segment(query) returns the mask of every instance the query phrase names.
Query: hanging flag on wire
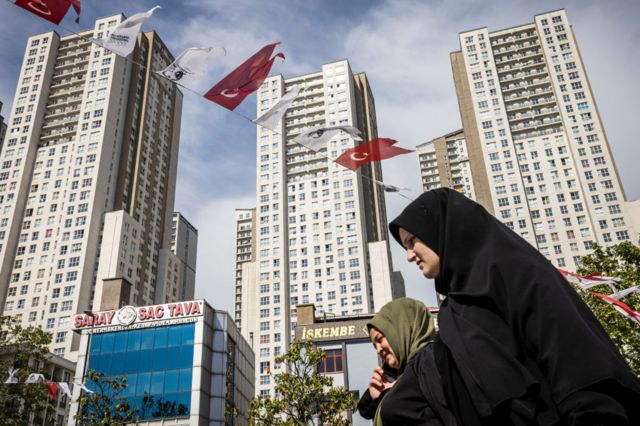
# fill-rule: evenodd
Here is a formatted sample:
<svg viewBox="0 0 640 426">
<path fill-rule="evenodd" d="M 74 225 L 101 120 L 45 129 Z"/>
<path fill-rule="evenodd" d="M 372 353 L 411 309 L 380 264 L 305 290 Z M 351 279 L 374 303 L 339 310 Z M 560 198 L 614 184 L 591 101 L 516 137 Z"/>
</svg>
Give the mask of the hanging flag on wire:
<svg viewBox="0 0 640 426">
<path fill-rule="evenodd" d="M 304 146 L 313 151 L 317 152 L 326 146 L 327 143 L 334 137 L 340 134 L 341 130 L 347 133 L 355 140 L 361 141 L 360 130 L 352 126 L 318 126 L 304 130 L 297 136 L 292 141 Z"/>
<path fill-rule="evenodd" d="M 640 311 L 634 310 L 626 304 L 609 296 L 604 295 L 596 292 L 590 292 L 593 294 L 601 298 L 608 303 L 612 304 L 617 311 L 626 317 L 630 319 L 636 323 L 636 325 L 640 326 Z"/>
<path fill-rule="evenodd" d="M 384 138 L 377 138 L 366 142 L 356 147 L 350 149 L 346 151 L 335 160 L 335 162 L 354 171 L 364 164 L 374 161 L 382 160 L 394 157 L 398 155 L 409 153 L 414 151 L 393 146 L 397 141 L 392 139 Z"/>
<path fill-rule="evenodd" d="M 16 384 L 19 382 L 17 377 L 15 377 L 15 376 L 19 370 L 20 369 L 14 369 L 12 366 L 8 371 L 9 376 L 8 377 L 4 383 L 7 384 Z"/>
<path fill-rule="evenodd" d="M 84 383 L 79 380 L 76 380 L 72 383 L 74 383 L 74 386 L 78 386 L 81 390 L 83 390 L 88 393 L 93 393 L 95 392 L 86 387 L 85 383 Z"/>
<path fill-rule="evenodd" d="M 39 383 L 40 381 L 44 381 L 44 377 L 42 374 L 38 373 L 30 373 L 26 380 L 25 381 L 26 384 L 30 384 Z"/>
<path fill-rule="evenodd" d="M 51 399 L 52 401 L 59 392 L 59 387 L 57 383 L 56 382 L 48 381 L 48 380 L 44 382 L 47 388 L 48 388 L 50 401 Z"/>
<path fill-rule="evenodd" d="M 383 188 L 385 192 L 399 192 L 404 190 L 409 191 L 410 191 L 410 189 L 405 187 L 400 187 L 388 184 L 385 183 L 381 181 L 375 180 L 375 182 Z"/>
<path fill-rule="evenodd" d="M 65 15 L 72 4 L 69 0 L 17 0 L 15 4 L 44 19 L 58 25 Z M 76 10 L 79 17 L 79 2 Z M 74 3 L 74 8 L 76 7 Z"/>
<path fill-rule="evenodd" d="M 58 382 L 59 388 L 62 393 L 66 395 L 70 398 L 72 398 L 72 396 L 68 383 L 64 382 Z"/>
<path fill-rule="evenodd" d="M 113 52 L 122 57 L 126 57 L 134 50 L 138 32 L 145 21 L 151 17 L 154 11 L 161 6 L 156 6 L 147 12 L 137 13 L 123 21 L 119 24 L 111 31 L 106 39 L 93 39 L 92 41 L 98 45 Z"/>
<path fill-rule="evenodd" d="M 288 109 L 302 89 L 300 85 L 295 85 L 286 93 L 281 98 L 275 105 L 257 119 L 253 120 L 254 122 L 262 127 L 275 131 L 279 122 L 280 122 Z"/>
<path fill-rule="evenodd" d="M 270 71 L 276 57 L 280 57 L 284 60 L 285 56 L 281 53 L 271 56 L 276 46 L 281 43 L 278 42 L 264 47 L 243 63 L 220 81 L 207 92 L 203 97 L 230 110 L 234 110 L 248 95 L 254 92 L 260 87 Z"/>
<path fill-rule="evenodd" d="M 591 274 L 583 276 L 558 268 L 558 271 L 564 276 L 566 280 L 572 283 L 577 284 L 584 292 L 590 288 L 600 285 L 607 285 L 611 287 L 612 291 L 616 292 L 617 290 L 613 284 L 615 280 L 611 277 L 602 276 L 599 274 Z"/>
<path fill-rule="evenodd" d="M 187 86 L 202 76 L 215 58 L 221 55 L 226 55 L 226 50 L 220 46 L 212 46 L 210 47 L 195 47 L 187 49 L 178 56 L 172 64 L 157 73 L 167 78 L 184 86 Z"/>
</svg>

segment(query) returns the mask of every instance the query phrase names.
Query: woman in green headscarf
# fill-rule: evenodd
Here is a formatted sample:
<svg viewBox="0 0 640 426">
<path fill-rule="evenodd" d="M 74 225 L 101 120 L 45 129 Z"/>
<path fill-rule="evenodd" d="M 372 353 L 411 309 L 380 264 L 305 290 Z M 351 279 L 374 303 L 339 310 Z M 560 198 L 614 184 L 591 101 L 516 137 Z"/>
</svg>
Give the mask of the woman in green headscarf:
<svg viewBox="0 0 640 426">
<path fill-rule="evenodd" d="M 374 370 L 367 390 L 358 403 L 358 410 L 363 417 L 369 419 L 374 418 L 374 426 L 387 425 L 441 425 L 454 426 L 456 422 L 447 405 L 438 371 L 436 367 L 431 343 L 435 336 L 434 321 L 425 305 L 417 300 L 406 298 L 401 298 L 384 305 L 368 324 L 369 335 L 376 351 L 384 364 Z"/>
</svg>

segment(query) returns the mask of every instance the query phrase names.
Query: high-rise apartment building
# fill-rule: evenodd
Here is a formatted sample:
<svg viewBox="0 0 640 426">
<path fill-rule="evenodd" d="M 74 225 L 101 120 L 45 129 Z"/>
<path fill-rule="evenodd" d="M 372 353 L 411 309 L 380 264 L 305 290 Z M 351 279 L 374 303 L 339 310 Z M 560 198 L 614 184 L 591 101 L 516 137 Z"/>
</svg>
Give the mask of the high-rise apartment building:
<svg viewBox="0 0 640 426">
<path fill-rule="evenodd" d="M 416 150 L 419 159 L 422 185 L 423 192 L 443 186 L 452 188 L 475 200 L 475 193 L 473 185 L 472 170 L 470 166 L 467 146 L 463 130 L 459 130 L 419 145 Z"/>
<path fill-rule="evenodd" d="M 465 141 L 474 197 L 499 219 L 536 247 L 557 266 L 575 269 L 581 256 L 590 252 L 594 243 L 608 245 L 628 240 L 637 241 L 628 213 L 624 193 L 575 37 L 564 10 L 558 10 L 534 16 L 534 22 L 492 32 L 485 27 L 459 33 L 461 50 L 450 54 L 464 132 L 455 137 Z M 440 154 L 436 158 L 440 168 L 445 168 L 451 158 Z M 430 168 L 424 168 L 423 178 L 431 178 Z M 450 140 L 450 134 L 439 139 Z"/>
<path fill-rule="evenodd" d="M 171 238 L 170 248 L 160 248 L 159 259 L 158 282 L 165 285 L 158 285 L 156 298 L 158 302 L 167 303 L 173 300 L 193 300 L 195 289 L 195 278 L 197 254 L 198 231 L 180 212 L 174 212 L 172 217 Z"/>
<path fill-rule="evenodd" d="M 243 302 L 247 298 L 246 289 L 243 297 L 243 264 L 254 261 L 255 245 L 255 208 L 241 208 L 236 210 L 235 214 L 236 232 L 235 241 L 236 241 L 235 264 L 236 266 L 235 271 L 234 320 L 237 326 L 242 330 Z M 247 336 L 249 334 L 243 333 Z"/>
<path fill-rule="evenodd" d="M 241 310 L 242 330 L 256 352 L 256 389 L 261 394 L 268 394 L 273 386 L 269 372 L 280 367 L 275 365 L 272 358 L 287 350 L 296 321 L 296 304 L 314 303 L 321 315 L 335 316 L 373 312 L 394 297 L 405 294 L 401 274 L 392 271 L 383 191 L 374 182 L 382 179 L 379 162 L 364 166 L 355 173 L 331 161 L 357 143 L 346 134 L 335 137 L 318 154 L 292 141 L 303 129 L 320 125 L 350 125 L 361 129 L 364 141 L 377 136 L 374 100 L 365 73 L 353 74 L 347 60 L 324 64 L 319 72 L 286 79 L 279 75 L 268 78 L 258 91 L 257 102 L 258 116 L 268 110 L 292 85 L 301 85 L 303 90 L 286 114 L 277 133 L 260 127 L 257 131 L 257 205 L 255 215 L 255 260 L 242 265 L 242 292 L 246 294 Z"/>
<path fill-rule="evenodd" d="M 34 35 L 28 39 L 6 138 L 0 157 L 3 167 L 0 174 L 0 304 L 4 314 L 20 318 L 25 325 L 40 325 L 54 335 L 51 351 L 69 358 L 78 338 L 69 331 L 71 316 L 86 310 L 103 310 L 127 304 L 144 305 L 160 302 L 158 266 L 161 249 L 170 247 L 180 125 L 182 95 L 174 84 L 158 77 L 153 71 L 171 62 L 174 58 L 155 32 L 138 34 L 137 47 L 127 60 L 91 43 L 89 39 L 103 37 L 125 17 L 119 14 L 96 20 L 94 27 L 77 35 L 60 36 L 55 32 Z"/>
</svg>

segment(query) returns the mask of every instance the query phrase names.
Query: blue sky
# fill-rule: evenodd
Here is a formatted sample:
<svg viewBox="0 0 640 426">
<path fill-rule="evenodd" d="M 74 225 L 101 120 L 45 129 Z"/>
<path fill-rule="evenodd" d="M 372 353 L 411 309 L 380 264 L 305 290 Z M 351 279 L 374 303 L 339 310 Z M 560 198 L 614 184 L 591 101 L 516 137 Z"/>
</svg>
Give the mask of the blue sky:
<svg viewBox="0 0 640 426">
<path fill-rule="evenodd" d="M 142 30 L 156 30 L 174 54 L 193 46 L 223 45 L 228 55 L 219 59 L 199 87 L 202 93 L 244 59 L 269 42 L 280 41 L 287 61 L 277 61 L 272 72 L 289 77 L 319 70 L 323 63 L 348 58 L 354 72 L 367 72 L 374 93 L 380 136 L 396 138 L 407 149 L 461 127 L 448 53 L 459 49 L 457 32 L 485 26 L 491 31 L 534 21 L 533 15 L 565 7 L 573 27 L 628 199 L 640 199 L 640 148 L 636 124 L 640 115 L 640 85 L 636 79 L 640 63 L 640 2 L 633 0 L 572 0 L 564 1 L 480 0 L 432 1 L 386 0 L 376 1 L 322 0 L 110 1 L 84 0 L 81 25 L 75 24 L 72 10 L 61 24 L 73 30 L 86 29 L 96 18 L 122 12 L 129 15 L 161 5 Z M 255 206 L 255 127 L 246 120 L 194 94 L 185 91 L 175 210 L 180 211 L 200 230 L 196 295 L 205 298 L 216 307 L 231 311 L 233 304 L 233 214 L 234 208 Z M 63 36 L 68 32 L 2 0 L 0 6 L 0 99 L 5 117 L 9 114 L 27 36 L 56 29 Z M 416 155 L 406 155 L 383 162 L 385 182 L 414 189 L 407 195 L 417 197 L 420 188 Z M 434 304 L 432 284 L 423 279 L 418 270 L 404 261 L 404 255 L 392 241 L 394 265 L 405 277 L 408 295 Z M 395 194 L 387 194 L 387 208 L 391 220 L 408 202 Z M 255 96 L 250 96 L 237 110 L 245 116 L 255 117 Z"/>
</svg>

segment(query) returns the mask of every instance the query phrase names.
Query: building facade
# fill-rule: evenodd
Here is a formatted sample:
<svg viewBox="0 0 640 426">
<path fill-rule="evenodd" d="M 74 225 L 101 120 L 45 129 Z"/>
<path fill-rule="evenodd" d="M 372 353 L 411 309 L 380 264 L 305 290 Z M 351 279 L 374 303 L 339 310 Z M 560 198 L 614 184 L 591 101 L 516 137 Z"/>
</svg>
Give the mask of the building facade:
<svg viewBox="0 0 640 426">
<path fill-rule="evenodd" d="M 236 243 L 235 275 L 234 318 L 237 326 L 243 331 L 243 335 L 248 335 L 242 327 L 243 311 L 243 301 L 247 301 L 248 296 L 246 287 L 243 295 L 243 265 L 248 263 L 254 261 L 255 245 L 255 208 L 248 209 L 236 209 L 235 213 L 236 233 L 235 239 Z M 245 323 L 247 314 L 245 311 Z"/>
<path fill-rule="evenodd" d="M 459 34 L 461 50 L 451 54 L 453 73 L 464 131 L 459 137 L 464 138 L 475 199 L 504 223 L 517 232 L 557 266 L 575 270 L 581 257 L 591 251 L 594 243 L 606 246 L 628 240 L 637 241 L 636 232 L 632 229 L 624 193 L 576 40 L 564 9 L 534 16 L 534 22 L 492 32 L 484 27 Z M 445 167 L 447 160 L 445 156 L 437 156 L 438 167 Z"/>
<path fill-rule="evenodd" d="M 172 300 L 193 300 L 195 289 L 195 278 L 197 255 L 198 231 L 180 212 L 174 212 L 172 217 L 171 238 L 170 248 L 160 248 L 158 274 L 158 282 L 165 284 L 157 286 L 157 301 L 166 303 Z"/>
<path fill-rule="evenodd" d="M 343 151 L 354 146 L 356 142 L 346 134 L 334 138 L 326 148 L 316 153 L 292 141 L 303 129 L 320 125 L 350 125 L 361 129 L 364 141 L 376 137 L 377 129 L 373 96 L 365 74 L 353 74 L 347 60 L 324 64 L 319 72 L 286 79 L 279 75 L 267 78 L 258 91 L 257 100 L 258 116 L 265 112 L 293 85 L 301 85 L 303 90 L 287 112 L 277 132 L 262 128 L 257 129 L 257 202 L 255 224 L 255 261 L 243 264 L 242 292 L 246 292 L 241 311 L 242 328 L 256 353 L 256 363 L 264 373 L 267 364 L 276 374 L 280 366 L 274 364 L 273 358 L 287 350 L 296 322 L 296 304 L 314 303 L 319 311 L 335 315 L 348 315 L 372 312 L 394 297 L 405 293 L 401 275 L 392 271 L 383 191 L 375 184 L 375 180 L 382 181 L 380 162 L 365 165 L 355 173 L 333 162 Z M 269 395 L 273 388 L 270 375 L 257 373 L 256 386 L 260 394 Z"/>
<path fill-rule="evenodd" d="M 469 163 L 468 150 L 463 130 L 459 130 L 417 146 L 416 152 L 419 159 L 422 187 L 423 191 L 441 187 L 450 187 L 465 195 L 471 199 L 475 200 L 475 193 L 473 185 L 472 170 Z"/>
<path fill-rule="evenodd" d="M 55 335 L 50 349 L 58 355 L 72 358 L 77 341 L 69 331 L 72 315 L 87 309 L 104 309 L 128 304 L 141 305 L 160 302 L 158 268 L 161 249 L 170 247 L 181 111 L 182 95 L 175 85 L 160 78 L 151 71 L 172 62 L 172 55 L 155 32 L 138 34 L 137 45 L 128 61 L 93 44 L 88 39 L 103 37 L 125 17 L 120 14 L 96 20 L 94 27 L 79 34 L 61 37 L 55 32 L 34 35 L 28 39 L 6 137 L 0 156 L 4 168 L 0 174 L 0 303 L 4 314 L 20 318 L 25 325 L 41 326 Z M 180 299 L 170 294 L 170 300 Z"/>
<path fill-rule="evenodd" d="M 140 307 L 126 306 L 119 309 L 74 316 L 74 328 L 81 336 L 81 340 L 75 379 L 83 381 L 88 370 L 100 371 L 107 377 L 127 377 L 127 386 L 121 396 L 128 401 L 130 407 L 137 407 L 138 424 L 152 426 L 170 423 L 177 426 L 213 426 L 248 424 L 247 413 L 254 390 L 254 355 L 249 345 L 242 337 L 232 318 L 226 312 L 215 310 L 203 300 L 196 300 Z M 79 408 L 77 400 L 80 396 L 80 387 L 74 387 L 74 396 L 69 418 L 73 419 Z M 86 385 L 90 390 L 97 389 L 89 380 Z M 236 408 L 235 417 L 227 407 Z M 69 425 L 75 424 L 71 419 Z"/>
</svg>

